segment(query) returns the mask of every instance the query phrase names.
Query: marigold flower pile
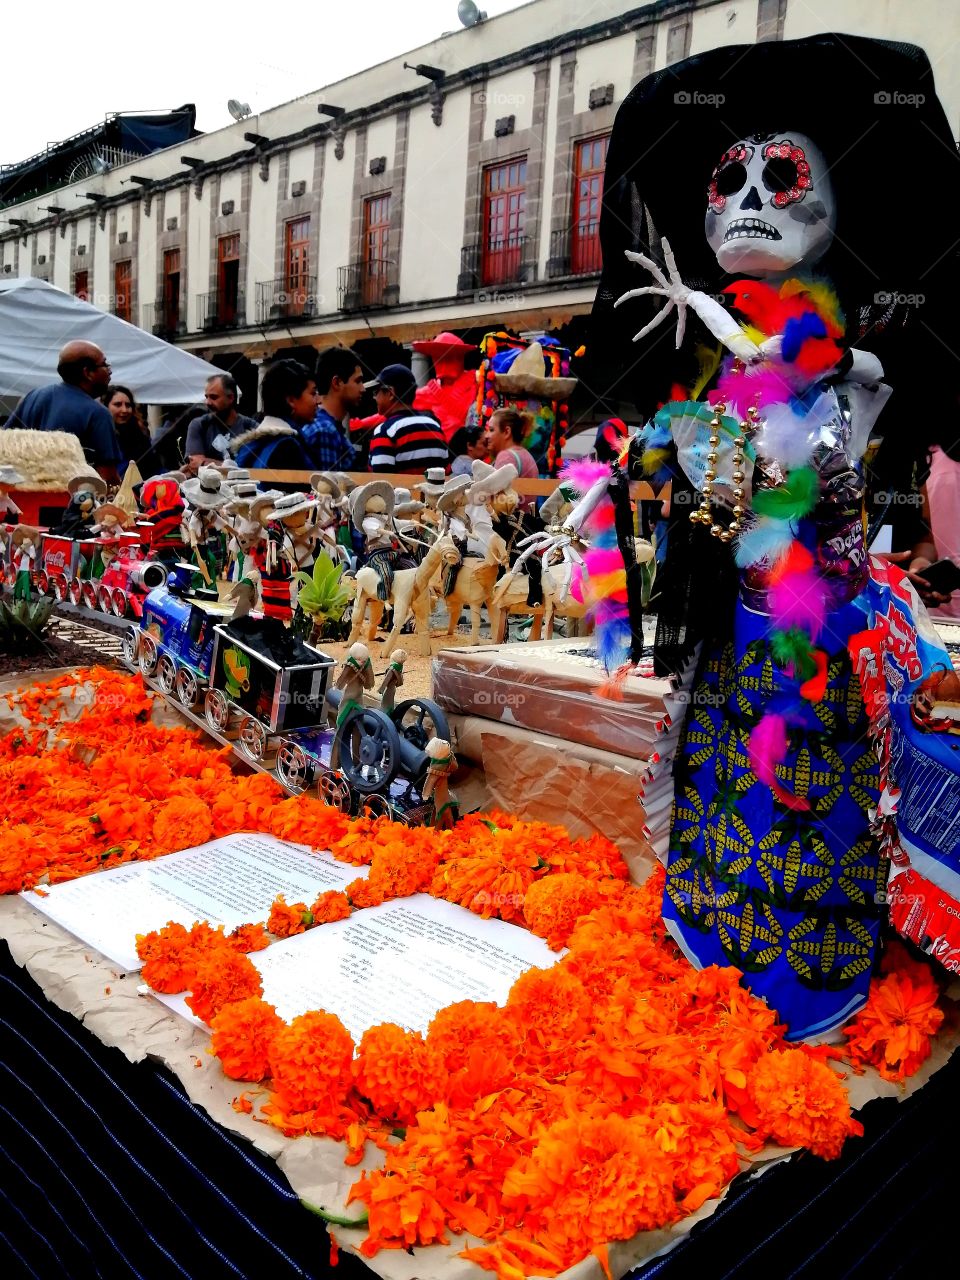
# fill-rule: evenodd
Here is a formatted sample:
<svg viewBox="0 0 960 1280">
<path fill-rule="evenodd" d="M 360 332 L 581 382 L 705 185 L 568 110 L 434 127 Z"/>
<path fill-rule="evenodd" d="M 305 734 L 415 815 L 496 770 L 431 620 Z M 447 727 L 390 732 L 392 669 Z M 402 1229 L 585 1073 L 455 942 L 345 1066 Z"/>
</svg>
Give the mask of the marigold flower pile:
<svg viewBox="0 0 960 1280">
<path fill-rule="evenodd" d="M 468 817 L 448 832 L 348 817 L 307 797 L 287 798 L 269 778 L 234 776 L 225 753 L 213 750 L 188 730 L 159 728 L 151 722 L 151 701 L 137 679 L 97 670 L 38 686 L 18 704 L 32 726 L 0 739 L 0 789 L 5 813 L 0 872 L 6 892 L 165 852 L 241 829 L 270 831 L 369 869 L 368 876 L 308 904 L 275 899 L 267 919 L 233 931 L 173 924 L 137 939 L 144 979 L 159 991 L 188 991 L 190 1007 L 211 1026 L 211 1048 L 229 1078 L 262 1085 L 257 1117 L 289 1135 L 328 1135 L 345 1141 L 347 1163 L 358 1163 L 368 1139 L 384 1149 L 384 1168 L 361 1174 L 349 1198 L 363 1207 L 368 1234 L 362 1251 L 428 1245 L 465 1231 L 478 1240 L 463 1255 L 506 1280 L 557 1273 L 592 1253 L 605 1262 L 607 1243 L 671 1224 L 717 1195 L 766 1139 L 833 1159 L 848 1136 L 862 1133 L 830 1054 L 785 1044 L 775 1012 L 745 991 L 735 968 L 693 971 L 665 935 L 660 917 L 662 872 L 634 887 L 615 846 L 601 836 L 574 840 L 562 829 L 501 814 Z M 250 951 L 374 904 L 422 891 L 528 927 L 564 954 L 550 970 L 532 969 L 515 982 L 505 1007 L 463 1001 L 438 1012 L 424 1036 L 389 1024 L 368 1029 L 356 1045 L 338 1018 L 320 1009 L 286 1023 L 266 1001 Z M 920 1066 L 943 1016 L 930 970 L 897 947 L 849 1034 L 848 1059 L 899 1079 Z M 75 696 L 82 677 L 95 695 L 75 722 L 58 719 L 62 698 Z M 235 1105 L 253 1111 L 248 1092 Z"/>
</svg>

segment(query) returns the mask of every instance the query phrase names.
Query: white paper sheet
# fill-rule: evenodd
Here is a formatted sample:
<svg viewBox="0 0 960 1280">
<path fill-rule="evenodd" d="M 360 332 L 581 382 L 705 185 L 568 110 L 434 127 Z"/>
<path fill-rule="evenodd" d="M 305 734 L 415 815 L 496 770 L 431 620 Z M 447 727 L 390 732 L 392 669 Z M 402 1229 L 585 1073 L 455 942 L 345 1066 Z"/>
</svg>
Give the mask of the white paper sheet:
<svg viewBox="0 0 960 1280">
<path fill-rule="evenodd" d="M 341 889 L 368 870 L 337 862 L 329 853 L 319 852 L 260 833 L 239 833 L 147 862 L 135 863 L 92 874 L 45 889 L 44 896 L 32 890 L 21 895 L 28 903 L 124 969 L 135 970 L 141 966 L 135 950 L 135 937 L 174 921 L 187 926 L 202 920 L 231 929 L 242 923 L 265 921 L 276 893 L 283 893 L 289 902 L 305 901 L 309 905 L 323 890 Z"/>
<path fill-rule="evenodd" d="M 550 967 L 559 958 L 543 941 L 522 928 L 497 920 L 484 920 L 464 908 L 421 894 L 356 912 L 346 920 L 329 923 L 273 945 L 249 957 L 262 973 L 264 997 L 287 1020 L 310 1010 L 322 1009 L 339 1017 L 356 1041 L 367 1028 L 388 1021 L 422 1033 L 439 1010 L 460 1000 L 491 1001 L 503 1005 L 514 981 L 530 967 Z M 158 1000 L 197 1025 L 204 1026 L 188 1011 L 184 996 L 157 996 Z"/>
</svg>

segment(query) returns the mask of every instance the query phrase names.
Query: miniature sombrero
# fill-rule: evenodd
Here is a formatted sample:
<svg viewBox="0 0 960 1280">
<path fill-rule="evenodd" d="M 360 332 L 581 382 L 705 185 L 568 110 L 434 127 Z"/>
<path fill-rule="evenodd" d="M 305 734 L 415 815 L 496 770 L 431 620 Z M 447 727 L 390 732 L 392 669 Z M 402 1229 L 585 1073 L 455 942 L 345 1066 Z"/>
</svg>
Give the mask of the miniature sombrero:
<svg viewBox="0 0 960 1280">
<path fill-rule="evenodd" d="M 506 372 L 493 374 L 496 390 L 506 396 L 516 397 L 524 396 L 541 400 L 565 400 L 571 395 L 578 382 L 576 378 L 546 376 L 543 349 L 539 342 L 533 342 L 514 359 Z"/>
<path fill-rule="evenodd" d="M 247 511 L 247 518 L 252 522 L 263 523 L 264 517 L 263 513 L 270 508 L 283 495 L 281 490 L 268 490 L 258 494 L 249 503 Z"/>
<path fill-rule="evenodd" d="M 206 509 L 214 509 L 223 506 L 234 495 L 225 482 L 219 469 L 208 466 L 201 466 L 195 479 L 186 481 L 181 484 L 181 491 L 188 502 L 194 507 Z"/>
<path fill-rule="evenodd" d="M 352 522 L 357 529 L 361 531 L 366 505 L 373 498 L 383 498 L 385 505 L 385 515 L 392 515 L 395 507 L 395 499 L 393 486 L 384 480 L 374 480 L 356 488 L 350 495 L 350 511 Z"/>
<path fill-rule="evenodd" d="M 67 490 L 73 496 L 80 492 L 86 491 L 101 496 L 106 495 L 107 489 L 106 482 L 98 475 L 94 473 L 84 473 L 73 476 L 67 483 Z"/>
<path fill-rule="evenodd" d="M 18 472 L 12 465 L 4 464 L 0 466 L 0 486 L 16 486 L 26 484 L 25 477 Z"/>
<path fill-rule="evenodd" d="M 446 358 L 453 354 L 470 352 L 478 350 L 476 346 L 465 342 L 455 334 L 449 331 L 443 331 L 435 339 L 412 342 L 412 349 L 416 352 L 428 355 L 431 359 Z"/>
<path fill-rule="evenodd" d="M 508 490 L 518 478 L 518 471 L 512 463 L 498 468 L 480 459 L 474 459 L 472 463 L 472 476 L 468 478 L 471 489 L 470 496 L 472 501 L 480 500 Z"/>
<path fill-rule="evenodd" d="M 296 493 L 283 494 L 275 499 L 270 510 L 265 513 L 267 521 L 281 520 L 302 512 L 315 511 L 319 502 L 314 494 Z"/>
<path fill-rule="evenodd" d="M 448 512 L 456 507 L 472 484 L 471 476 L 466 475 L 460 475 L 450 478 L 443 492 L 437 500 L 437 509 L 442 512 Z"/>
<path fill-rule="evenodd" d="M 40 529 L 33 526 L 20 524 L 14 527 L 12 531 L 12 541 L 15 546 L 20 546 L 28 538 L 35 542 L 37 541 L 40 535 Z"/>
<path fill-rule="evenodd" d="M 120 527 L 127 527 L 133 523 L 133 518 L 126 510 L 113 502 L 106 502 L 98 505 L 92 513 L 95 524 L 102 525 L 105 518 L 113 518 Z"/>
<path fill-rule="evenodd" d="M 319 495 L 326 494 L 332 497 L 341 497 L 344 492 L 337 473 L 329 472 L 319 472 L 311 474 L 310 481 L 312 489 Z"/>
<path fill-rule="evenodd" d="M 445 492 L 447 481 L 446 471 L 441 467 L 426 469 L 424 481 L 417 486 L 425 498 L 438 498 Z"/>
</svg>

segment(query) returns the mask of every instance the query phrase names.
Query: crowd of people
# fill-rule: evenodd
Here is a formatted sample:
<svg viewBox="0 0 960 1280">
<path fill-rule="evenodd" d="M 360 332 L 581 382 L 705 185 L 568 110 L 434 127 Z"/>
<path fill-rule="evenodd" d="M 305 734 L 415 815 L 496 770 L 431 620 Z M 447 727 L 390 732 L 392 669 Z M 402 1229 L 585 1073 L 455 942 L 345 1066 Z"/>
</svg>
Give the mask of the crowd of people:
<svg viewBox="0 0 960 1280">
<path fill-rule="evenodd" d="M 102 350 L 93 343 L 72 342 L 61 350 L 57 368 L 59 381 L 27 393 L 4 425 L 9 428 L 69 431 L 79 438 L 88 459 L 109 484 L 117 484 L 129 463 L 135 463 L 143 479 L 175 466 L 194 476 L 202 465 L 232 463 L 242 468 L 316 472 L 422 473 L 437 466 L 454 475 L 469 474 L 475 459 L 490 461 L 496 467 L 512 464 L 522 478 L 537 478 L 537 463 L 522 443 L 531 428 L 527 416 L 511 408 L 498 409 L 485 424 L 463 423 L 454 431 L 432 411 L 413 407 L 419 385 L 412 370 L 398 362 L 388 365 L 369 381 L 354 351 L 337 345 L 320 353 L 313 372 L 296 360 L 276 360 L 265 372 L 260 387 L 262 413 L 256 418 L 240 413 L 238 383 L 227 371 L 211 376 L 206 385 L 203 411 L 197 405 L 165 422 L 157 438 L 152 440 L 133 389 L 112 382 L 110 362 Z M 371 392 L 377 411 L 372 417 L 360 417 L 362 401 Z"/>
</svg>

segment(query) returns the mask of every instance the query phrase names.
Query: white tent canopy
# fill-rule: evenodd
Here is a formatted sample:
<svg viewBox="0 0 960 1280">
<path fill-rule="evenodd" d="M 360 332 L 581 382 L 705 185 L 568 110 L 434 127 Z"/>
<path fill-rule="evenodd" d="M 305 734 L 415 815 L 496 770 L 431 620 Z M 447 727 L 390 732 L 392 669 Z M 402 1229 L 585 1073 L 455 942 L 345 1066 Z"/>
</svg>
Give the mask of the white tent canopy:
<svg viewBox="0 0 960 1280">
<path fill-rule="evenodd" d="M 26 392 L 57 380 L 56 366 L 60 349 L 71 340 L 82 340 L 98 344 L 110 362 L 113 380 L 130 388 L 137 400 L 147 404 L 188 404 L 202 401 L 206 380 L 222 370 L 37 278 L 0 278 L 0 399 L 11 409 Z"/>
</svg>

